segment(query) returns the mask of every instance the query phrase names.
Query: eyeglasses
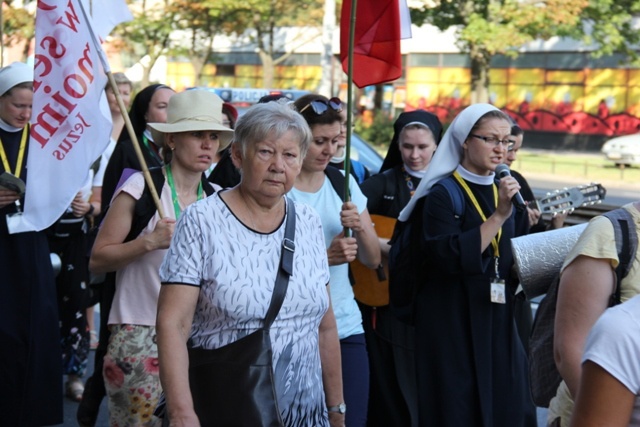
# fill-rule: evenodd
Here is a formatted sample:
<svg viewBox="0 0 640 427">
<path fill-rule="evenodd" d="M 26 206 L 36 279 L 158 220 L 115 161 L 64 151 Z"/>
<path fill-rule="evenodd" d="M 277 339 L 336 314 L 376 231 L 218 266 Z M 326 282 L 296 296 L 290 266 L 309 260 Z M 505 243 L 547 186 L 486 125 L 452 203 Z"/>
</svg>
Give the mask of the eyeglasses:
<svg viewBox="0 0 640 427">
<path fill-rule="evenodd" d="M 307 105 L 302 108 L 298 113 L 302 113 L 311 106 L 311 108 L 315 114 L 319 116 L 324 114 L 329 108 L 337 112 L 342 112 L 342 103 L 340 99 L 336 97 L 333 97 L 327 101 L 321 100 L 316 100 L 312 101 Z"/>
<path fill-rule="evenodd" d="M 512 150 L 515 141 L 506 138 L 504 139 L 499 139 L 493 136 L 482 136 L 474 134 L 470 134 L 469 136 L 479 139 L 483 141 L 487 144 L 495 146 L 501 145 L 507 148 L 507 150 Z"/>
</svg>

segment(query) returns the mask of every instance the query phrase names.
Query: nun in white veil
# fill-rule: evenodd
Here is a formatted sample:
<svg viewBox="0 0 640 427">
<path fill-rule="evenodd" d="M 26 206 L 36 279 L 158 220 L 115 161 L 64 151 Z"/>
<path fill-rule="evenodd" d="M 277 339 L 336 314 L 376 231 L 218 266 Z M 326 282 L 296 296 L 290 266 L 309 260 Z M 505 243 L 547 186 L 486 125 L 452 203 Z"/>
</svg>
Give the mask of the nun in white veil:
<svg viewBox="0 0 640 427">
<path fill-rule="evenodd" d="M 496 180 L 494 170 L 506 157 L 511 126 L 510 118 L 493 106 L 486 104 L 476 104 L 465 109 L 456 117 L 445 134 L 424 177 L 411 201 L 401 213 L 399 219 L 407 220 L 417 205 L 423 222 L 420 232 L 420 252 L 425 260 L 413 266 L 423 272 L 415 300 L 416 355 L 421 426 L 488 426 L 497 427 L 536 426 L 535 409 L 529 395 L 525 351 L 515 330 L 512 307 L 513 295 L 507 285 L 512 262 L 510 238 L 526 233 L 527 222 L 518 223 L 510 200 L 520 188 L 517 181 L 509 176 Z M 464 199 L 462 216 L 455 213 L 450 192 L 440 180 L 451 180 Z M 422 202 L 416 203 L 419 199 L 428 194 Z"/>
</svg>

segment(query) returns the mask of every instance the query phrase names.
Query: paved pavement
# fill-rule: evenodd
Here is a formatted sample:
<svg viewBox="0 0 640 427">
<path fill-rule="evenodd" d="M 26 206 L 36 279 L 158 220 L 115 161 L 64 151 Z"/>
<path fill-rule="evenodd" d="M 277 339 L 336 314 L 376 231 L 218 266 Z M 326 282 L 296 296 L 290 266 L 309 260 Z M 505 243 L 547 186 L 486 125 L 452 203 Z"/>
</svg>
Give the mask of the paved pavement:
<svg viewBox="0 0 640 427">
<path fill-rule="evenodd" d="M 77 427 L 76 414 L 78 403 L 75 402 L 65 397 L 64 402 L 64 423 L 52 427 Z M 108 411 L 106 399 L 102 403 L 98 419 L 95 427 L 109 427 L 108 420 Z M 538 413 L 538 427 L 546 427 L 546 420 L 547 412 L 546 408 L 538 408 L 537 415 Z M 87 374 L 84 379 L 86 382 L 86 377 L 93 372 L 94 356 L 95 352 L 91 352 Z M 96 328 L 99 328 L 99 314 L 96 310 Z"/>
</svg>

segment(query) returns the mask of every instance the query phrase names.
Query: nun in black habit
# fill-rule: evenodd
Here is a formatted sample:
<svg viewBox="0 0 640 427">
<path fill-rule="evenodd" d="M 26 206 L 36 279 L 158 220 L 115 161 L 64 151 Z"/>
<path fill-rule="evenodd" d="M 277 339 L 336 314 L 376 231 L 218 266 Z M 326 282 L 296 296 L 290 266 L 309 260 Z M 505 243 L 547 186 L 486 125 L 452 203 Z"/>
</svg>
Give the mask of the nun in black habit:
<svg viewBox="0 0 640 427">
<path fill-rule="evenodd" d="M 6 219 L 19 212 L 19 205 L 24 207 L 24 196 L 0 186 L 0 426 L 30 427 L 62 423 L 62 359 L 54 278 L 47 239 L 43 231 L 10 233 Z M 17 62 L 0 69 L 0 173 L 9 173 L 27 182 L 27 161 L 29 150 L 29 120 L 31 116 L 33 92 L 33 69 L 22 63 Z"/>
<path fill-rule="evenodd" d="M 445 134 L 431 163 L 414 196 L 398 218 L 404 221 L 409 217 L 418 200 L 428 194 L 420 213 L 425 224 L 422 230 L 420 250 L 424 250 L 425 264 L 416 267 L 426 270 L 426 277 L 418 290 L 415 306 L 416 358 L 420 426 L 439 427 L 527 427 L 536 425 L 535 408 L 530 398 L 525 350 L 516 332 L 512 305 L 514 296 L 503 282 L 508 281 L 512 263 L 510 238 L 526 233 L 528 226 L 525 216 L 516 216 L 511 199 L 521 186 L 510 175 L 497 181 L 494 170 L 503 161 L 508 149 L 511 123 L 506 115 L 490 104 L 475 104 L 462 111 L 454 120 Z M 444 185 L 433 185 L 442 179 L 453 179 L 464 196 L 464 211 L 460 218 L 455 218 L 450 195 Z"/>
<path fill-rule="evenodd" d="M 360 302 L 370 364 L 370 383 L 368 421 L 368 427 L 383 426 L 418 426 L 418 407 L 414 344 L 414 328 L 398 320 L 387 305 L 372 307 Z M 400 212 L 409 201 L 425 173 L 442 135 L 442 126 L 436 115 L 423 110 L 401 113 L 394 124 L 394 134 L 379 174 L 373 176 L 365 181 L 360 187 L 367 198 L 367 207 L 370 213 L 387 217 L 395 221 Z M 381 238 L 379 243 L 385 260 L 389 250 L 388 239 Z M 373 221 L 378 224 L 382 219 L 378 218 Z"/>
</svg>

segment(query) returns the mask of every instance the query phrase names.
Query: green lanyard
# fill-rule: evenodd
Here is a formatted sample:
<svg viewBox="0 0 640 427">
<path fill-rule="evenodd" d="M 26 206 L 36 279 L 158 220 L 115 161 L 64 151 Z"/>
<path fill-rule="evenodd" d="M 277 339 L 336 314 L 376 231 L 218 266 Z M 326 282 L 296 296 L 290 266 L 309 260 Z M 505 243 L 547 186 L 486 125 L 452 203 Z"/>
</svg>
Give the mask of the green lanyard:
<svg viewBox="0 0 640 427">
<path fill-rule="evenodd" d="M 175 214 L 175 219 L 177 220 L 181 214 L 182 210 L 179 204 L 178 195 L 176 191 L 175 184 L 172 173 L 170 164 L 166 165 L 167 180 L 171 191 Z M 203 199 L 203 191 L 202 182 L 199 182 L 197 193 L 197 200 Z"/>
<path fill-rule="evenodd" d="M 461 185 L 471 200 L 476 209 L 484 222 L 487 219 L 478 202 L 470 188 L 457 171 L 454 173 L 454 177 Z M 498 232 L 497 236 L 494 237 L 491 242 L 494 253 L 495 259 L 499 258 L 499 242 L 501 237 L 502 231 L 502 226 Z M 495 205 L 497 209 L 498 198 L 497 189 L 495 185 L 492 185 L 493 189 Z"/>
</svg>

